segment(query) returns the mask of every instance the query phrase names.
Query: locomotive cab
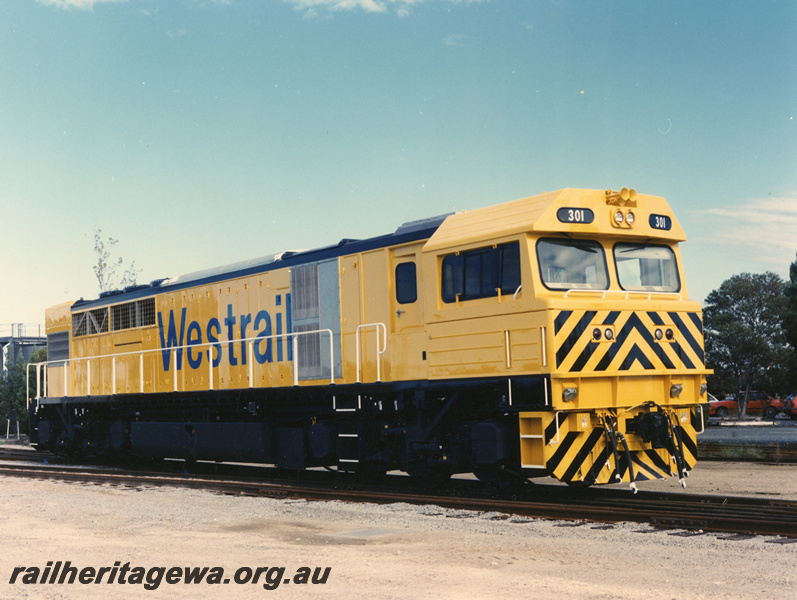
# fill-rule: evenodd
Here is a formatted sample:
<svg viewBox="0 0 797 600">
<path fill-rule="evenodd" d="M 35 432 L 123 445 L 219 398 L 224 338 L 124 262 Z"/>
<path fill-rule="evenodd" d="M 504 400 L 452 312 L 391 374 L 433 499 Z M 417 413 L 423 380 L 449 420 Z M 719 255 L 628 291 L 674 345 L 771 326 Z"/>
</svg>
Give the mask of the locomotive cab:
<svg viewBox="0 0 797 600">
<path fill-rule="evenodd" d="M 678 243 L 686 238 L 664 199 L 623 191 L 564 190 L 503 205 L 501 214 L 462 213 L 448 219 L 424 248 L 437 258 L 439 288 L 429 321 L 430 377 L 450 377 L 479 365 L 508 373 L 507 396 L 518 413 L 519 467 L 529 476 L 545 474 L 571 484 L 627 482 L 676 475 L 682 481 L 696 461 L 696 432 L 702 431 L 703 417 L 699 404 L 706 393 L 700 304 L 688 301 Z M 462 271 L 452 273 L 448 265 L 463 263 Z M 483 266 L 491 252 L 494 270 Z M 452 347 L 462 355 L 453 365 Z M 438 354 L 448 362 L 438 365 L 435 358 Z"/>
</svg>

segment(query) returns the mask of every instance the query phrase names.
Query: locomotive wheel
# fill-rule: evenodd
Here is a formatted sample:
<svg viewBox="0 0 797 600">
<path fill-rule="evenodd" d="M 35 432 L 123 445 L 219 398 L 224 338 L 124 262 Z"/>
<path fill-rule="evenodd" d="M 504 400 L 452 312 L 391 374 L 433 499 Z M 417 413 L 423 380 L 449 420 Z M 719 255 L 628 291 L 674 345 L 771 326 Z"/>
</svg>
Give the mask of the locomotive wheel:
<svg viewBox="0 0 797 600">
<path fill-rule="evenodd" d="M 383 462 L 373 461 L 360 466 L 357 470 L 355 476 L 361 482 L 368 484 L 374 484 L 382 482 L 385 479 L 387 471 Z"/>
<path fill-rule="evenodd" d="M 437 489 L 445 487 L 452 474 L 448 467 L 438 466 L 431 467 L 427 465 L 423 468 L 414 469 L 408 473 L 412 478 L 413 482 L 424 489 Z"/>
<path fill-rule="evenodd" d="M 520 491 L 521 488 L 532 485 L 530 481 L 522 476 L 506 469 L 501 465 L 491 465 L 474 467 L 474 475 L 481 481 L 492 487 L 500 493 L 510 493 L 516 491 Z"/>
<path fill-rule="evenodd" d="M 63 432 L 58 435 L 55 445 L 55 452 L 62 456 L 72 456 L 76 454 L 74 436 Z"/>
<path fill-rule="evenodd" d="M 566 481 L 567 485 L 574 491 L 584 491 L 588 489 L 592 484 L 584 481 Z"/>
</svg>

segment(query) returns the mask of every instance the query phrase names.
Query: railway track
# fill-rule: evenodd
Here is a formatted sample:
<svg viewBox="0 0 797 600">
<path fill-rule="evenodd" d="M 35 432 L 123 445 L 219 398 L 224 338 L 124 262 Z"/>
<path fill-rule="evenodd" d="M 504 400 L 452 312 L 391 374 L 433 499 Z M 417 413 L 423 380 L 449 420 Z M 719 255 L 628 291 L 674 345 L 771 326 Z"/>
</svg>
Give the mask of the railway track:
<svg viewBox="0 0 797 600">
<path fill-rule="evenodd" d="M 797 443 L 784 443 L 780 442 L 762 443 L 711 441 L 702 441 L 698 440 L 698 460 L 719 460 L 754 462 L 789 463 L 797 463 Z M 26 446 L 12 446 L 0 446 L 0 460 L 23 460 L 27 458 L 35 460 L 47 460 L 52 463 L 57 462 L 64 462 L 64 458 L 48 453 L 39 453 Z"/>
<path fill-rule="evenodd" d="M 8 446 L 0 446 L 0 460 L 28 460 L 34 462 L 63 462 L 63 459 L 47 452 L 38 452 L 27 446 Z"/>
<path fill-rule="evenodd" d="M 797 444 L 769 443 L 759 444 L 718 442 L 699 442 L 698 447 L 698 460 L 726 460 L 760 462 L 787 463 L 797 463 Z"/>
<path fill-rule="evenodd" d="M 473 482 L 458 480 L 444 493 L 415 490 L 407 477 L 395 477 L 388 485 L 370 486 L 354 484 L 331 473 L 314 473 L 318 475 L 296 481 L 254 479 L 250 477 L 125 471 L 120 469 L 92 468 L 70 465 L 38 464 L 1 464 L 0 475 L 8 477 L 23 477 L 79 483 L 102 484 L 137 488 L 166 486 L 199 489 L 217 493 L 275 498 L 297 498 L 322 501 L 339 500 L 353 502 L 424 504 L 465 511 L 499 513 L 496 518 L 531 517 L 568 521 L 575 525 L 587 523 L 609 523 L 625 521 L 648 523 L 654 527 L 699 532 L 780 536 L 783 541 L 797 541 L 797 502 L 760 498 L 648 492 L 642 491 L 635 495 L 626 490 L 598 488 L 575 490 L 561 486 L 536 484 L 519 497 L 492 497 L 485 493 L 484 487 Z M 20 450 L 11 455 L 2 450 L 0 460 L 29 460 L 31 452 Z"/>
</svg>

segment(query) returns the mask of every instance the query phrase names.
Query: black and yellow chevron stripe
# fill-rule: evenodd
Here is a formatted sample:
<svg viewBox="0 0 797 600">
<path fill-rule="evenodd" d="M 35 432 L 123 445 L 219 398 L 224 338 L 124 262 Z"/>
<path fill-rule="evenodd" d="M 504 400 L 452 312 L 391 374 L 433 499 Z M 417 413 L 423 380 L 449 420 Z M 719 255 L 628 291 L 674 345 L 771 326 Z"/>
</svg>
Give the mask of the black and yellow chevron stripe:
<svg viewBox="0 0 797 600">
<path fill-rule="evenodd" d="M 596 427 L 580 432 L 572 419 L 563 419 L 558 428 L 553 421 L 545 430 L 544 442 L 547 450 L 546 468 L 549 474 L 564 482 L 588 485 L 632 481 L 631 474 L 633 470 L 633 482 L 670 477 L 679 473 L 675 461 L 666 448 L 653 449 L 649 445 L 644 449 L 632 449 L 627 455 L 621 447 L 615 456 L 603 429 Z M 697 460 L 696 431 L 688 424 L 676 426 L 683 443 L 683 458 L 687 469 L 691 471 Z M 626 434 L 631 440 L 632 448 L 640 448 L 641 444 L 630 434 Z M 629 455 L 634 469 L 629 468 Z"/>
<path fill-rule="evenodd" d="M 587 372 L 677 370 L 704 369 L 703 328 L 699 313 L 691 312 L 686 313 L 657 311 L 563 310 L 558 313 L 554 322 L 557 370 L 561 372 Z M 673 339 L 657 340 L 654 333 L 657 329 L 673 331 Z M 607 328 L 611 330 L 613 338 L 608 341 L 604 334 Z M 600 340 L 594 340 L 593 333 L 597 328 L 601 333 Z"/>
</svg>

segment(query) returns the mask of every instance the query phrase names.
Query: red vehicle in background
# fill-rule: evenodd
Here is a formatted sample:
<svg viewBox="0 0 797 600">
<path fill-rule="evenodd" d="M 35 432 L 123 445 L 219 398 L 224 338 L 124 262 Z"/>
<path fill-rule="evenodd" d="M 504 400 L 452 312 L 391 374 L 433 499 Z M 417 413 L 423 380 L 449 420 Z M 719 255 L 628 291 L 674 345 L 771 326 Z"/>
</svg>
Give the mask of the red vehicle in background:
<svg viewBox="0 0 797 600">
<path fill-rule="evenodd" d="M 794 392 L 787 397 L 783 404 L 782 411 L 793 419 L 797 419 L 797 392 Z"/>
<path fill-rule="evenodd" d="M 784 403 L 778 399 L 774 399 L 766 393 L 757 391 L 751 391 L 746 412 L 747 415 L 762 415 L 768 418 L 773 418 L 784 409 Z M 710 400 L 710 416 L 716 416 L 721 418 L 725 418 L 732 415 L 738 415 L 738 407 L 736 397 L 743 397 L 744 392 L 740 392 L 737 396 L 729 395 L 725 400 Z M 797 406 L 795 410 L 797 413 Z"/>
</svg>

